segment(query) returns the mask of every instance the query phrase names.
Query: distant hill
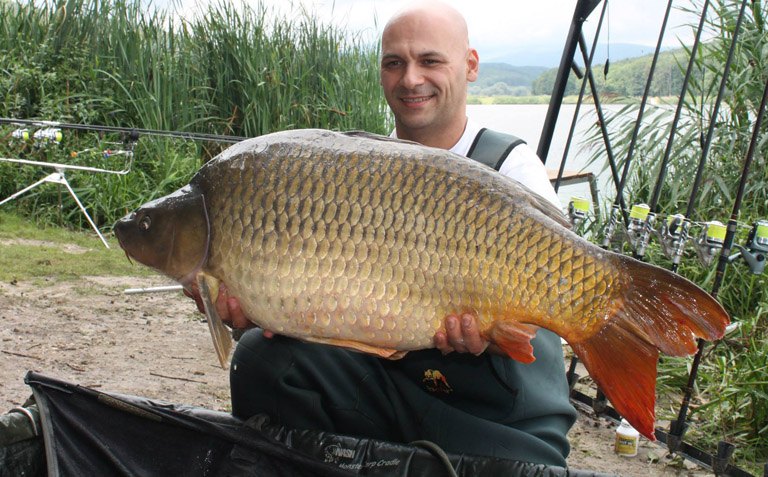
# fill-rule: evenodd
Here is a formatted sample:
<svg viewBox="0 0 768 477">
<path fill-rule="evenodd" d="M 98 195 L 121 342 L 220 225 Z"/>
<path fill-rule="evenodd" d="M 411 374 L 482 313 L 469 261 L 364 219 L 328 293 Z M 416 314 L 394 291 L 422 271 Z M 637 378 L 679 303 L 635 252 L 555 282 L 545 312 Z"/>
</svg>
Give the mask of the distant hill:
<svg viewBox="0 0 768 477">
<path fill-rule="evenodd" d="M 639 96 L 643 94 L 653 54 L 616 61 L 611 60 L 608 75 L 604 76 L 604 64 L 598 64 L 593 67 L 593 73 L 599 93 L 621 96 Z M 677 96 L 682 88 L 683 73 L 680 69 L 680 64 L 686 65 L 687 56 L 683 48 L 669 51 L 662 52 L 659 57 L 650 91 L 650 96 Z M 533 81 L 532 88 L 533 94 L 551 94 L 557 72 L 557 67 L 548 70 Z M 570 95 L 578 94 L 582 83 L 571 71 L 566 89 L 565 94 Z"/>
<path fill-rule="evenodd" d="M 545 67 L 535 66 L 515 66 L 504 63 L 480 63 L 478 81 L 469 85 L 469 94 L 486 96 L 509 95 L 521 96 L 530 94 L 533 82 L 543 73 L 549 69 Z"/>
<path fill-rule="evenodd" d="M 547 68 L 539 66 L 515 66 L 507 63 L 489 62 L 481 62 L 478 80 L 469 86 L 468 93 L 474 96 L 516 96 L 547 95 L 551 93 L 558 67 Z M 642 94 L 653 54 L 617 60 L 612 51 L 610 57 L 610 65 L 608 77 L 604 75 L 604 61 L 595 61 L 593 71 L 600 92 L 620 96 L 638 96 Z M 651 96 L 670 96 L 679 94 L 682 83 L 682 73 L 678 65 L 687 63 L 684 49 L 662 51 L 656 71 L 656 78 L 652 85 Z M 581 83 L 571 71 L 565 95 L 578 94 Z"/>
<path fill-rule="evenodd" d="M 525 47 L 497 50 L 484 50 L 481 55 L 481 62 L 504 63 L 512 65 L 529 65 L 542 66 L 550 68 L 559 66 L 564 46 L 560 48 L 540 47 L 526 45 Z M 613 43 L 609 45 L 599 43 L 592 63 L 605 63 L 607 57 L 611 63 L 626 59 L 652 54 L 655 47 L 646 45 L 619 43 Z M 581 59 L 581 54 L 577 51 L 578 64 L 585 64 Z"/>
</svg>

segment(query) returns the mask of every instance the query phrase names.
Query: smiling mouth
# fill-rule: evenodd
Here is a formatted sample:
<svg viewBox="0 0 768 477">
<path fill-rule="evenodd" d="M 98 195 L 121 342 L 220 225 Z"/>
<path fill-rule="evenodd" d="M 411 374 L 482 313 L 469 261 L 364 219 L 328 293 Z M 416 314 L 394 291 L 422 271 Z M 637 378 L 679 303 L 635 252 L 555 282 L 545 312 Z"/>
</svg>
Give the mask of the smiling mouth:
<svg viewBox="0 0 768 477">
<path fill-rule="evenodd" d="M 430 96 L 410 97 L 404 97 L 400 98 L 402 102 L 406 103 L 407 104 L 417 104 L 424 103 L 430 100 L 435 96 L 431 95 Z"/>
</svg>

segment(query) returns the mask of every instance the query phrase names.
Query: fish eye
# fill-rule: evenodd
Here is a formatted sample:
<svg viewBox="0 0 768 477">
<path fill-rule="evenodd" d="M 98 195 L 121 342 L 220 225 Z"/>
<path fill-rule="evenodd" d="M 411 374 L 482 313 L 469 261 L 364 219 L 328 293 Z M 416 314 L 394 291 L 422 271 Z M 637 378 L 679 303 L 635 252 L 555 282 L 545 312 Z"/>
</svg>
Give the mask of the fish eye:
<svg viewBox="0 0 768 477">
<path fill-rule="evenodd" d="M 151 219 L 149 216 L 145 216 L 140 219 L 140 220 L 138 224 L 139 229 L 143 232 L 148 231 L 151 225 Z"/>
</svg>

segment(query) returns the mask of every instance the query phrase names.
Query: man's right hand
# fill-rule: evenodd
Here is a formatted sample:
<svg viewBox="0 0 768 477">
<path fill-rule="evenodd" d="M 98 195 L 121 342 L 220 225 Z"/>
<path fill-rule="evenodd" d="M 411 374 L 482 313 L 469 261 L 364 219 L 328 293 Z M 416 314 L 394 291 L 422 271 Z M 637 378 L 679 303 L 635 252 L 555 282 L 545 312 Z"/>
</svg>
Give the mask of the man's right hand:
<svg viewBox="0 0 768 477">
<path fill-rule="evenodd" d="M 247 318 L 243 311 L 237 298 L 229 295 L 227 287 L 222 283 L 219 288 L 219 292 L 215 304 L 216 309 L 220 317 L 225 324 L 235 329 L 246 329 L 256 327 L 254 323 Z M 194 299 L 198 309 L 202 313 L 204 313 L 204 306 L 196 283 L 192 283 L 192 291 L 184 290 L 184 294 Z M 270 331 L 264 329 L 264 336 L 270 338 L 275 335 Z"/>
</svg>

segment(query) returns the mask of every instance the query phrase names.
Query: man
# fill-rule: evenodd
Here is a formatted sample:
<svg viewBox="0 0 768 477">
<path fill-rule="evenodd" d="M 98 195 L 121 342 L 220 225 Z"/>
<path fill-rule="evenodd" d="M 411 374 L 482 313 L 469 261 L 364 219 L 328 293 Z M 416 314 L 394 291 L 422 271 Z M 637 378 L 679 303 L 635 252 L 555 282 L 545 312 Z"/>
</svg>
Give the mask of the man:
<svg viewBox="0 0 768 477">
<path fill-rule="evenodd" d="M 566 435 L 575 419 L 575 410 L 569 405 L 560 338 L 543 329 L 532 342 L 537 360 L 528 366 L 496 354 L 479 334 L 473 315 L 446 317 L 445 329 L 434 336 L 435 349 L 412 352 L 400 361 L 390 361 L 333 347 L 301 342 L 257 329 L 243 334 L 232 359 L 231 378 L 233 415 L 244 418 L 264 412 L 288 427 L 319 430 L 400 442 L 428 439 L 449 452 L 494 456 L 564 467 L 569 448 Z M 478 53 L 469 47 L 466 23 L 458 12 L 445 4 L 430 2 L 410 6 L 389 21 L 382 34 L 381 84 L 397 124 L 393 136 L 467 155 L 480 129 L 466 118 L 467 83 L 478 78 Z M 515 147 L 501 165 L 501 172 L 519 180 L 560 207 L 541 162 L 526 145 Z M 223 290 L 216 303 L 220 315 L 236 329 L 252 326 L 240 309 L 238 301 Z"/>
</svg>

